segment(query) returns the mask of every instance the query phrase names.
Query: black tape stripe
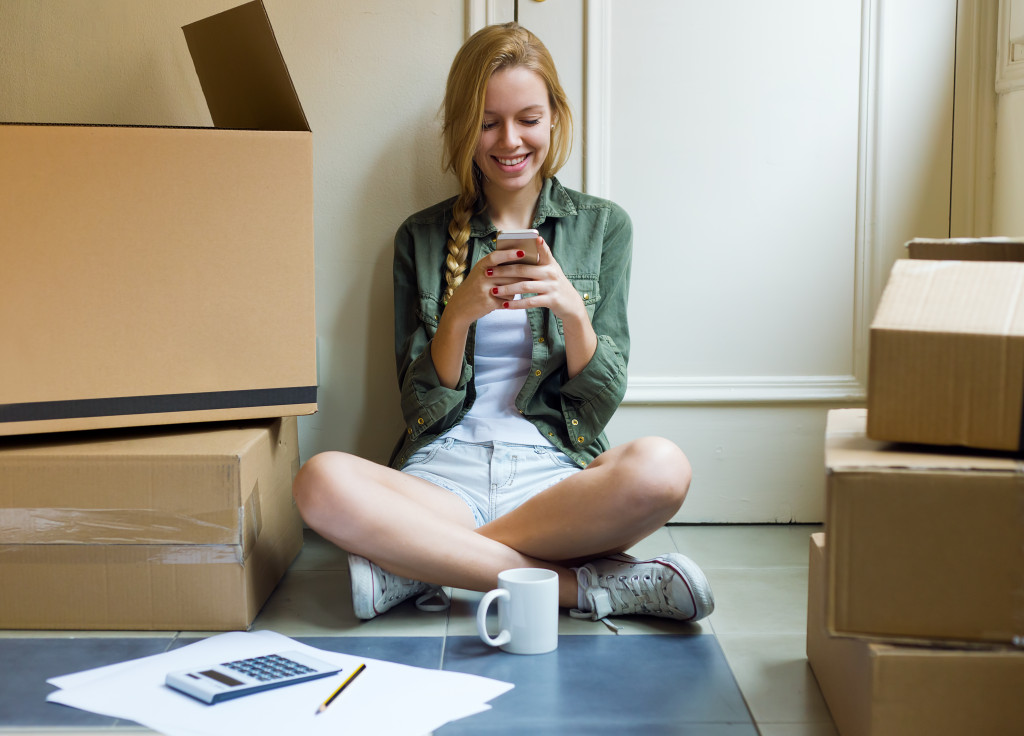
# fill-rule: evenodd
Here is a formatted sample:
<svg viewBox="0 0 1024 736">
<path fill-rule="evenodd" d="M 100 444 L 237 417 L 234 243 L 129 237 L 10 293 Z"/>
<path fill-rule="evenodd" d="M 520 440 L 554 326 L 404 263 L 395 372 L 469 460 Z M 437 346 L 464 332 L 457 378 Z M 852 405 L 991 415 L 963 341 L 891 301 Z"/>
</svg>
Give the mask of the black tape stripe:
<svg viewBox="0 0 1024 736">
<path fill-rule="evenodd" d="M 317 399 L 317 386 L 157 395 L 0 404 L 0 422 L 16 422 L 39 421 L 106 416 L 117 416 L 196 411 L 266 406 L 284 406 L 315 403 Z"/>
</svg>

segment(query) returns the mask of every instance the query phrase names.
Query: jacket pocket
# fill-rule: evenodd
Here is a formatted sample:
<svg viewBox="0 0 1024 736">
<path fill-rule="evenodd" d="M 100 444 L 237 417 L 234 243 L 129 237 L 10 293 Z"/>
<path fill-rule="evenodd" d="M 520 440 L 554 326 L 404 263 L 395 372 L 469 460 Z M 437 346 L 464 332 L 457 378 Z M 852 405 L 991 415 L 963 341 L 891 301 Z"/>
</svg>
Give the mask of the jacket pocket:
<svg viewBox="0 0 1024 736">
<path fill-rule="evenodd" d="M 428 337 L 433 337 L 436 332 L 439 322 L 442 307 L 440 302 L 437 298 L 427 295 L 421 295 L 417 307 L 417 317 L 424 326 L 426 330 Z"/>
<path fill-rule="evenodd" d="M 567 275 L 567 278 L 577 291 L 585 306 L 589 318 L 592 323 L 595 313 L 596 307 L 600 300 L 599 285 L 598 279 L 594 276 L 590 275 Z M 557 320 L 559 334 L 564 334 L 561 320 Z"/>
</svg>

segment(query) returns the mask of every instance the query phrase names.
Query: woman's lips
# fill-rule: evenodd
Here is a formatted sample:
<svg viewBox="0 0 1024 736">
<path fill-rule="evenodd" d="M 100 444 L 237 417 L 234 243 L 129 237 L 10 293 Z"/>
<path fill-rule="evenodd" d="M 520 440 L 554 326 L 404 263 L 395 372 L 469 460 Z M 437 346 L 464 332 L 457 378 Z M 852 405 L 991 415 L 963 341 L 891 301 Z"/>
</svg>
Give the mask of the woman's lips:
<svg viewBox="0 0 1024 736">
<path fill-rule="evenodd" d="M 520 171 L 525 167 L 530 154 L 523 154 L 518 156 L 506 157 L 491 156 L 498 165 L 501 170 L 507 172 L 512 173 Z"/>
</svg>

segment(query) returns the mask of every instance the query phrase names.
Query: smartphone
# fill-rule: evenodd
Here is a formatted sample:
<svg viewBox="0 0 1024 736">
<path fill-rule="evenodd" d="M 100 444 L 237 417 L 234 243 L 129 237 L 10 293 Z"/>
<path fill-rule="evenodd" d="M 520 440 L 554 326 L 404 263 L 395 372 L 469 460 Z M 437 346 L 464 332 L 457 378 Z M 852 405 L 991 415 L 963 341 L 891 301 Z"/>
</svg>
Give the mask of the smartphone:
<svg viewBox="0 0 1024 736">
<path fill-rule="evenodd" d="M 539 263 L 539 253 L 537 247 L 536 238 L 540 235 L 536 229 L 526 229 L 522 230 L 498 231 L 496 250 L 522 250 L 526 257 L 509 263 L 524 263 L 532 265 Z"/>
</svg>

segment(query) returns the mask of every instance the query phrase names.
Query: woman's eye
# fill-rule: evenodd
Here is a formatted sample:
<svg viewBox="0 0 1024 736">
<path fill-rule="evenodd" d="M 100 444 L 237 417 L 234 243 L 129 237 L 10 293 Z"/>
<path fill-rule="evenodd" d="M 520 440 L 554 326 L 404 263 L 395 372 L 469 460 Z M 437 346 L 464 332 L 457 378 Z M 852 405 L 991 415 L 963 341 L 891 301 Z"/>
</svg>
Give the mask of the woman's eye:
<svg viewBox="0 0 1024 736">
<path fill-rule="evenodd" d="M 522 120 L 522 123 L 528 125 L 532 126 L 537 125 L 541 122 L 540 118 L 535 119 L 530 119 Z"/>
<path fill-rule="evenodd" d="M 481 129 L 486 131 L 494 128 L 498 124 L 494 122 L 490 122 L 484 121 L 481 126 Z"/>
</svg>

